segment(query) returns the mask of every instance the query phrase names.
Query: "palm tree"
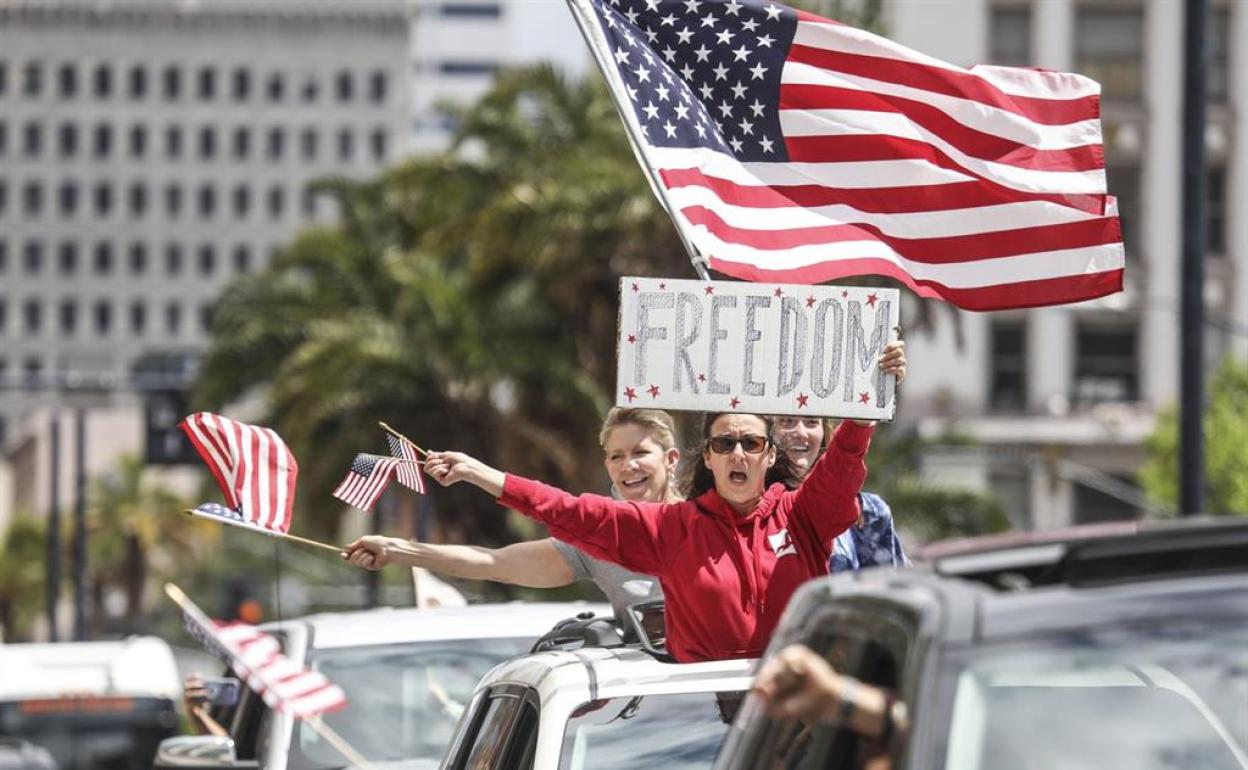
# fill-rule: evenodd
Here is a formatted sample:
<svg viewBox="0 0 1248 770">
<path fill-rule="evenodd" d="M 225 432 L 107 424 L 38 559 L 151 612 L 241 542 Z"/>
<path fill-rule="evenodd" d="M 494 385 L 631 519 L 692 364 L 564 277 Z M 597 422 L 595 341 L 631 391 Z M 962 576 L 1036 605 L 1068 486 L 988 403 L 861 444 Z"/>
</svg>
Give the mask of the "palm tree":
<svg viewBox="0 0 1248 770">
<path fill-rule="evenodd" d="M 26 515 L 20 515 L 9 524 L 0 543 L 0 633 L 0 641 L 13 642 L 26 638 L 30 623 L 43 607 L 45 564 L 47 554 L 46 521 Z"/>
</svg>

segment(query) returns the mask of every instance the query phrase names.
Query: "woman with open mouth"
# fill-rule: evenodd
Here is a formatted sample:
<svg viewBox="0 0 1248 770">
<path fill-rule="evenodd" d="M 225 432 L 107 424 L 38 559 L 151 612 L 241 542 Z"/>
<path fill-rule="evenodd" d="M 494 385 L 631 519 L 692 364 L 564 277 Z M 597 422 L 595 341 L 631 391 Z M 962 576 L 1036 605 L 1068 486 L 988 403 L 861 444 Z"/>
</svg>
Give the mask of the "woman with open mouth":
<svg viewBox="0 0 1248 770">
<path fill-rule="evenodd" d="M 553 535 L 592 555 L 659 578 L 666 598 L 665 618 L 668 650 L 680 662 L 760 656 L 790 598 L 801 582 L 827 573 L 834 538 L 859 519 L 858 496 L 867 471 L 864 460 L 875 423 L 845 420 L 834 433 L 825 452 L 803 478 L 773 442 L 770 416 L 732 412 L 706 415 L 696 461 L 690 463 L 684 485 L 687 501 L 649 502 L 618 500 L 596 495 L 574 495 L 536 481 L 504 473 L 460 452 L 429 452 L 424 471 L 445 486 L 465 480 L 487 492 L 504 505 L 547 525 Z M 906 362 L 901 342 L 888 345 L 878 361 L 884 370 L 904 378 Z"/>
</svg>

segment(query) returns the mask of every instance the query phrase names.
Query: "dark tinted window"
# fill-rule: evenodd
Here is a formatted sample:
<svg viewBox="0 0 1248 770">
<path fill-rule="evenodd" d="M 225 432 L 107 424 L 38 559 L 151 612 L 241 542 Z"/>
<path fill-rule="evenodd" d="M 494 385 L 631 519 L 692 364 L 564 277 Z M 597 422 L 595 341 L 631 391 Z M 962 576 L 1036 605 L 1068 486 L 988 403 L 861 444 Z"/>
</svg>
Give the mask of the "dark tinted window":
<svg viewBox="0 0 1248 770">
<path fill-rule="evenodd" d="M 76 67 L 72 64 L 66 63 L 59 68 L 57 78 L 59 96 L 66 99 L 76 97 L 78 90 L 78 75 Z"/>
<path fill-rule="evenodd" d="M 245 101 L 250 97 L 251 89 L 251 77 L 250 72 L 245 69 L 239 68 L 234 71 L 232 78 L 232 92 L 233 98 L 237 101 Z"/>
<path fill-rule="evenodd" d="M 1076 328 L 1076 341 L 1073 402 L 1079 405 L 1087 406 L 1105 402 L 1135 402 L 1139 396 L 1138 378 L 1139 362 L 1136 326 L 1130 325 L 1083 323 Z"/>
<path fill-rule="evenodd" d="M 129 94 L 132 99 L 141 99 L 145 97 L 147 92 L 147 74 L 142 65 L 134 65 L 129 72 Z"/>
<path fill-rule="evenodd" d="M 37 275 L 42 272 L 44 264 L 44 250 L 42 242 L 38 241 L 27 241 L 23 250 L 23 264 L 24 272 L 29 275 Z"/>
<path fill-rule="evenodd" d="M 162 75 L 162 86 L 165 99 L 170 100 L 175 100 L 180 98 L 181 94 L 181 72 L 176 67 L 170 66 L 165 69 Z"/>
<path fill-rule="evenodd" d="M 990 400 L 994 409 L 1006 411 L 1020 411 L 1026 406 L 1026 326 L 1021 320 L 992 321 L 990 345 Z"/>
<path fill-rule="evenodd" d="M 112 69 L 107 65 L 99 65 L 94 72 L 94 94 L 96 98 L 103 99 L 110 97 L 112 92 Z"/>
</svg>

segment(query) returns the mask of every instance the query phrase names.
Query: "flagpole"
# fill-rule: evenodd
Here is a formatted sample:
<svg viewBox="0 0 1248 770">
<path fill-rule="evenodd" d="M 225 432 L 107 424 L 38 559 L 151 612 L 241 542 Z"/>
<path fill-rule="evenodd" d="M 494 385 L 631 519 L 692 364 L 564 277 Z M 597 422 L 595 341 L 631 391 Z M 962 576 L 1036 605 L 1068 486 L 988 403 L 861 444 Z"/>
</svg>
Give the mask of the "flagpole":
<svg viewBox="0 0 1248 770">
<path fill-rule="evenodd" d="M 343 553 L 343 548 L 326 543 L 298 536 L 232 521 L 226 518 L 201 514 L 193 509 L 183 509 L 189 515 L 210 520 L 222 524 L 233 526 L 267 536 L 291 541 L 331 551 L 339 555 Z"/>
<path fill-rule="evenodd" d="M 422 454 L 426 455 L 429 453 L 410 439 L 390 426 L 385 421 L 379 421 L 379 426 L 396 437 L 410 444 L 414 449 Z"/>
<path fill-rule="evenodd" d="M 652 189 L 671 218 L 680 239 L 688 253 L 692 266 L 702 281 L 711 281 L 707 268 L 708 261 L 693 245 L 676 219 L 678 214 L 667 197 L 666 189 L 656 175 L 653 166 L 649 161 L 644 143 L 637 138 L 640 127 L 631 109 L 625 109 L 621 100 L 613 98 L 613 102 L 622 119 L 634 153 L 639 156 L 639 164 L 642 168 Z M 593 17 L 593 12 L 581 7 L 581 0 L 567 0 L 571 12 L 613 94 L 622 96 L 627 99 L 627 92 L 614 66 L 605 57 L 609 47 L 599 27 Z"/>
</svg>

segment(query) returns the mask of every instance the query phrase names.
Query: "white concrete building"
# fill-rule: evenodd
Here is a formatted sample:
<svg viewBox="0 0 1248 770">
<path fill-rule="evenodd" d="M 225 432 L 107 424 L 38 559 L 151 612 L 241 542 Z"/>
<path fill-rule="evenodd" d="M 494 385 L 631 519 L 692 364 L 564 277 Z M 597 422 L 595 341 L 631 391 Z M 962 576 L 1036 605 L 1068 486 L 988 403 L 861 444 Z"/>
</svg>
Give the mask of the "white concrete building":
<svg viewBox="0 0 1248 770">
<path fill-rule="evenodd" d="M 43 426 L 21 428 L 22 417 L 56 405 L 142 408 L 154 391 L 165 395 L 148 410 L 167 409 L 169 396 L 185 386 L 205 345 L 213 302 L 233 277 L 258 268 L 304 224 L 333 215 L 325 200 L 316 200 L 305 189 L 311 179 L 337 175 L 364 177 L 398 156 L 404 145 L 408 103 L 408 6 L 401 0 L 6 0 L 0 4 L 0 446 L 43 434 Z"/>
<path fill-rule="evenodd" d="M 414 151 L 438 150 L 444 147 L 454 126 L 436 107 L 443 102 L 465 104 L 473 102 L 488 89 L 500 68 L 548 61 L 569 76 L 583 76 L 590 72 L 592 59 L 564 0 L 418 0 L 413 7 L 410 58 L 412 63 L 411 94 L 410 149 Z"/>
<path fill-rule="evenodd" d="M 1182 2 L 1178 0 L 888 0 L 888 36 L 925 53 L 959 64 L 990 63 L 1037 66 L 1084 73 L 1102 82 L 1109 190 L 1120 198 L 1128 251 L 1127 290 L 1122 294 L 1078 305 L 1010 313 L 959 314 L 961 345 L 949 317 L 942 318 L 936 336 L 910 335 L 911 380 L 903 387 L 903 415 L 931 437 L 953 430 L 981 441 L 983 450 L 929 458 L 926 468 L 931 478 L 996 489 L 1018 527 L 1048 527 L 1138 514 L 1131 484 L 1144 455 L 1142 440 L 1151 429 L 1158 409 L 1177 400 L 1179 375 L 1179 295 L 1181 219 Z M 1208 147 L 1209 159 L 1209 244 L 1206 268 L 1207 352 L 1211 366 L 1229 353 L 1248 358 L 1248 121 L 1248 3 L 1212 1 Z"/>
</svg>

